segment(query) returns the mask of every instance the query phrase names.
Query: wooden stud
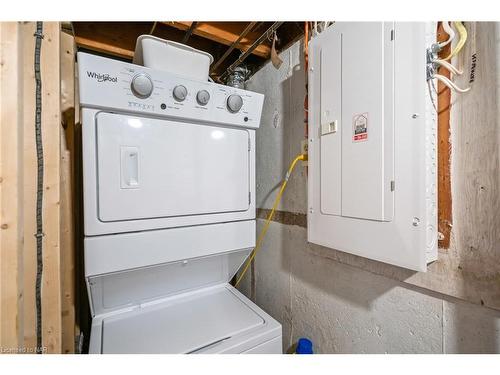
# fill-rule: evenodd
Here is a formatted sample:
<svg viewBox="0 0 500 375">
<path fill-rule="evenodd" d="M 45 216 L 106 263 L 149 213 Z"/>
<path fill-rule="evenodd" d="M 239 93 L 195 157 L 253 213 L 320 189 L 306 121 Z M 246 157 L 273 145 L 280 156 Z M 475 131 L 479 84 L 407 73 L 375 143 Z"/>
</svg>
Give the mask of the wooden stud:
<svg viewBox="0 0 500 375">
<path fill-rule="evenodd" d="M 5 350 L 14 350 L 24 352 L 34 352 L 36 344 L 35 307 L 36 246 L 34 235 L 35 231 L 36 171 L 35 123 L 34 39 L 35 23 L 0 23 L 1 54 L 0 97 L 1 104 L 0 143 L 0 301 L 0 346 Z M 60 103 L 60 66 L 53 61 L 59 61 L 59 22 L 44 22 L 41 59 L 42 91 L 42 134 L 44 151 L 43 250 L 44 269 L 42 281 L 42 350 L 51 353 L 61 353 L 60 209 L 60 130 L 61 126 Z"/>
<path fill-rule="evenodd" d="M 44 271 L 42 277 L 42 336 L 43 350 L 52 353 L 60 353 L 61 310 L 59 293 L 61 289 L 59 270 L 60 259 L 59 208 L 59 166 L 60 114 L 53 111 L 59 111 L 59 65 L 52 62 L 59 60 L 59 35 L 54 36 L 55 28 L 59 28 L 58 23 L 44 22 L 44 36 L 41 49 L 42 99 L 42 134 L 44 153 L 44 173 L 43 228 L 44 232 L 43 253 Z M 24 136 L 23 141 L 24 177 L 23 186 L 24 216 L 23 220 L 24 232 L 23 272 L 24 296 L 23 304 L 24 346 L 32 352 L 36 346 L 36 307 L 35 303 L 36 261 L 36 243 L 34 235 L 36 231 L 36 181 L 37 160 L 35 140 L 35 96 L 34 55 L 36 22 L 26 22 L 21 25 L 23 44 L 23 122 Z"/>
<path fill-rule="evenodd" d="M 61 297 L 60 290 L 61 286 L 60 269 L 60 128 L 61 124 L 60 101 L 60 68 L 59 64 L 60 56 L 60 24 L 56 22 L 44 22 L 41 61 L 42 91 L 42 134 L 44 149 L 44 163 L 45 167 L 44 180 L 44 203 L 43 208 L 44 230 L 44 238 L 43 258 L 44 266 L 42 284 L 42 342 L 48 353 L 61 353 Z"/>
<path fill-rule="evenodd" d="M 452 207 L 451 184 L 451 175 L 450 171 L 451 165 L 451 153 L 450 126 L 451 90 L 439 81 L 437 86 L 438 94 L 437 102 L 438 114 L 438 230 L 442 237 L 438 242 L 439 248 L 448 249 L 450 245 L 450 238 L 452 223 Z M 444 30 L 440 21 L 437 31 L 437 41 L 440 42 L 448 39 L 448 35 Z M 440 53 L 441 58 L 449 55 L 451 49 L 451 45 L 447 44 Z M 439 67 L 438 73 L 449 78 L 451 73 L 443 67 Z"/>
<path fill-rule="evenodd" d="M 22 108 L 23 114 L 23 187 L 22 185 L 24 207 L 23 224 L 24 231 L 23 240 L 24 245 L 23 254 L 23 277 L 24 291 L 23 298 L 24 346 L 34 353 L 36 346 L 36 311 L 35 302 L 36 260 L 36 239 L 34 235 L 36 231 L 36 196 L 37 160 L 35 140 L 35 92 L 34 59 L 35 39 L 33 35 L 36 30 L 36 25 L 33 21 L 20 24 L 22 38 L 23 74 L 23 104 Z"/>
<path fill-rule="evenodd" d="M 18 81 L 21 74 L 20 69 L 20 51 L 19 24 L 14 22 L 0 22 L 0 173 L 0 350 L 5 353 L 16 353 L 22 346 L 22 321 L 20 315 L 22 300 L 22 287 L 20 281 L 20 267 L 22 252 L 22 200 L 19 188 L 22 184 L 22 162 L 21 143 L 22 139 L 21 114 L 19 110 L 21 91 Z"/>
<path fill-rule="evenodd" d="M 75 353 L 75 260 L 73 192 L 72 175 L 73 171 L 72 164 L 74 153 L 75 100 L 75 52 L 74 37 L 61 31 L 61 111 L 62 117 L 61 138 L 61 171 L 60 175 L 61 191 L 61 266 L 61 301 L 62 309 L 61 313 L 62 325 L 62 353 Z"/>
</svg>

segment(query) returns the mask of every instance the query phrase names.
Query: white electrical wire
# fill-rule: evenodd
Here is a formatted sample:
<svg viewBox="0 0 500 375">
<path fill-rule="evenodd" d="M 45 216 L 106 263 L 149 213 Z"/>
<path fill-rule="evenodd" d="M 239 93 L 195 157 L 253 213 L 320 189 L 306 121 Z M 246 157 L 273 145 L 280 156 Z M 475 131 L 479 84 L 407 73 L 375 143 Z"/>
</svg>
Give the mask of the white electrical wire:
<svg viewBox="0 0 500 375">
<path fill-rule="evenodd" d="M 448 87 L 453 90 L 461 93 L 465 93 L 469 91 L 472 88 L 468 87 L 464 89 L 463 89 L 459 87 L 449 79 L 448 78 L 444 76 L 439 74 L 435 74 L 434 77 L 435 78 L 442 82 L 442 83 Z"/>
<path fill-rule="evenodd" d="M 438 112 L 437 105 L 436 105 L 433 93 L 431 89 L 431 82 L 433 83 L 433 81 L 432 79 L 428 79 L 427 82 L 429 97 L 434 108 L 436 112 Z M 435 89 L 434 85 L 432 85 L 433 89 L 434 87 L 434 91 Z"/>
<path fill-rule="evenodd" d="M 456 35 L 449 22 L 447 21 L 443 21 L 442 23 L 444 31 L 449 35 L 449 39 L 445 41 L 438 44 L 442 48 L 452 42 Z"/>
<path fill-rule="evenodd" d="M 462 22 L 454 22 L 453 24 L 456 30 L 458 31 L 459 35 L 459 40 L 454 47 L 448 57 L 447 57 L 443 60 L 450 60 L 460 52 L 464 46 L 466 42 L 468 37 L 467 33 L 467 29 L 465 27 Z"/>
<path fill-rule="evenodd" d="M 436 86 L 434 83 L 434 79 L 431 79 L 427 81 L 428 87 L 429 89 L 432 88 L 432 92 L 433 90 L 435 96 L 432 95 L 432 93 L 430 93 L 432 103 L 437 113 L 438 112 L 439 113 L 436 103 L 434 99 L 438 97 L 439 93 L 437 90 Z M 450 108 L 456 103 L 457 99 L 455 99 L 449 104 L 449 108 Z"/>
<path fill-rule="evenodd" d="M 431 61 L 447 69 L 452 73 L 455 75 L 462 75 L 463 73 L 464 72 L 460 70 L 450 63 L 446 61 L 440 59 L 436 59 L 436 60 Z"/>
</svg>

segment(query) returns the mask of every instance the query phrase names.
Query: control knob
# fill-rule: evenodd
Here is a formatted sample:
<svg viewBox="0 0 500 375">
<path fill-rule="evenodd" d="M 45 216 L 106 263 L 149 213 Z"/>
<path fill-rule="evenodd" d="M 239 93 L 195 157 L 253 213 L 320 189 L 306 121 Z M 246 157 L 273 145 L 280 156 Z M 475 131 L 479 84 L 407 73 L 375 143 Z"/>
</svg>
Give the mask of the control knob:
<svg viewBox="0 0 500 375">
<path fill-rule="evenodd" d="M 173 95 L 176 100 L 180 102 L 184 101 L 186 99 L 188 92 L 186 87 L 182 85 L 178 85 L 174 87 L 173 91 Z"/>
<path fill-rule="evenodd" d="M 131 84 L 131 88 L 134 95 L 138 97 L 143 99 L 148 98 L 151 94 L 153 90 L 153 83 L 150 77 L 144 73 L 140 73 L 133 77 Z"/>
<path fill-rule="evenodd" d="M 206 90 L 201 90 L 199 91 L 198 91 L 196 99 L 197 99 L 198 104 L 204 106 L 208 103 L 210 99 L 210 95 L 208 91 Z"/>
<path fill-rule="evenodd" d="M 241 109 L 243 104 L 243 100 L 240 95 L 235 94 L 231 94 L 227 99 L 227 106 L 230 112 L 235 113 L 236 113 Z"/>
</svg>

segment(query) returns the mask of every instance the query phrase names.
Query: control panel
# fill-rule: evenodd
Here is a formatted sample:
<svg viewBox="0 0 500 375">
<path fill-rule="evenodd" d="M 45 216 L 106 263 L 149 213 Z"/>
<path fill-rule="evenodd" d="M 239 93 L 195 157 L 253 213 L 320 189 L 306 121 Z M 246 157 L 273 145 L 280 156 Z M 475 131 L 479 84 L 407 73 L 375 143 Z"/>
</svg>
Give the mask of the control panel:
<svg viewBox="0 0 500 375">
<path fill-rule="evenodd" d="M 198 81 L 165 72 L 90 54 L 79 52 L 78 57 L 80 87 L 80 104 L 85 107 L 117 109 L 129 112 L 138 112 L 158 116 L 189 119 L 202 122 L 219 123 L 250 128 L 259 128 L 264 95 L 206 81 Z"/>
</svg>

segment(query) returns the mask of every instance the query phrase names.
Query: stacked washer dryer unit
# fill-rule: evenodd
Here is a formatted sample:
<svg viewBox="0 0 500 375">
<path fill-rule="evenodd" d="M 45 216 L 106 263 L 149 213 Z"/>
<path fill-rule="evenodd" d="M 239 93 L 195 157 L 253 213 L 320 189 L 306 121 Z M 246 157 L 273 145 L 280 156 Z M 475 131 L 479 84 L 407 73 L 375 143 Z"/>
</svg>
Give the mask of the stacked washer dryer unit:
<svg viewBox="0 0 500 375">
<path fill-rule="evenodd" d="M 236 290 L 228 283 L 255 245 L 255 130 L 259 125 L 263 102 L 263 95 L 80 52 L 78 58 L 83 136 L 83 156 L 85 247 L 85 274 L 93 319 L 90 340 L 90 353 L 282 353 L 281 325 Z"/>
</svg>

